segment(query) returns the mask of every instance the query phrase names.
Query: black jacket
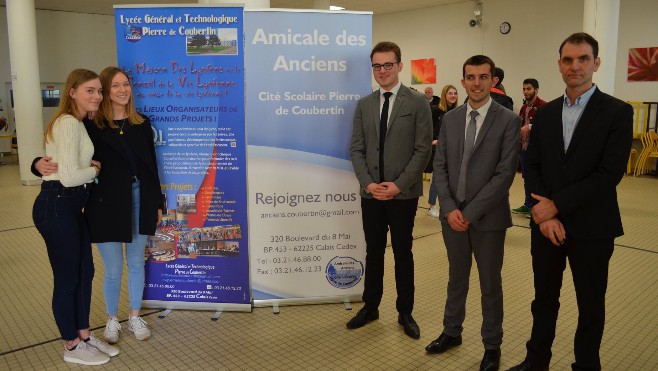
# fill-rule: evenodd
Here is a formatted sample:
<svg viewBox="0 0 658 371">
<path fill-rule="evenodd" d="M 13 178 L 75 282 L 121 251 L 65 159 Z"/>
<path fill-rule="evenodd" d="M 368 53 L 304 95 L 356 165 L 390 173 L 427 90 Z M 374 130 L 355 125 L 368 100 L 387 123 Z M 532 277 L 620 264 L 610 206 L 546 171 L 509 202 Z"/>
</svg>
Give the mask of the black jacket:
<svg viewBox="0 0 658 371">
<path fill-rule="evenodd" d="M 441 125 L 443 116 L 446 112 L 441 110 L 436 106 L 430 105 L 432 116 L 433 128 L 433 132 L 432 139 L 433 141 L 438 139 Z M 432 154 L 424 171 L 424 173 L 433 173 L 433 161 L 435 154 L 436 149 L 437 145 L 432 145 Z"/>
<path fill-rule="evenodd" d="M 628 104 L 602 92 L 597 88 L 587 104 L 574 131 L 569 147 L 564 151 L 562 116 L 563 97 L 554 100 L 539 108 L 535 117 L 526 158 L 525 176 L 528 191 L 552 199 L 559 211 L 557 217 L 565 227 L 567 238 L 580 239 L 589 239 L 612 238 L 623 235 L 623 230 L 617 198 L 616 188 L 623 176 L 630 151 L 633 135 L 633 108 Z M 535 223 L 531 221 L 531 228 L 539 228 Z"/>
<path fill-rule="evenodd" d="M 130 161 L 126 155 L 125 147 L 120 141 L 124 139 L 136 155 L 139 173 L 140 193 L 139 233 L 143 235 L 153 235 L 156 229 L 158 215 L 157 210 L 163 208 L 160 182 L 157 168 L 151 123 L 144 115 L 145 121 L 141 124 L 132 126 L 126 132 L 126 137 L 121 139 L 118 129 L 100 129 L 91 121 L 85 119 L 84 123 L 94 146 L 94 159 L 101 162 L 101 171 L 98 177 L 98 183 L 92 188 L 85 212 L 90 230 L 92 242 L 132 242 L 132 171 Z"/>
</svg>

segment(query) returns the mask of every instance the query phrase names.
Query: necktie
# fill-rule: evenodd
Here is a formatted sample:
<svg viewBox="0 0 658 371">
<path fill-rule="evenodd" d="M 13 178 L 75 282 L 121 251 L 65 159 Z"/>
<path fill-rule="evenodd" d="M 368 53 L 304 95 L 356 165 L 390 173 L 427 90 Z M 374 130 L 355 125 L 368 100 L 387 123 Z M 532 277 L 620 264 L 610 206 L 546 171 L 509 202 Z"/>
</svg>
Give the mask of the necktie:
<svg viewBox="0 0 658 371">
<path fill-rule="evenodd" d="M 384 181 L 384 149 L 388 123 L 389 99 L 393 93 L 389 92 L 386 92 L 383 94 L 385 99 L 382 109 L 380 119 L 380 124 L 379 147 L 379 181 L 382 182 Z"/>
<path fill-rule="evenodd" d="M 464 149 L 462 158 L 460 171 L 457 189 L 457 197 L 458 201 L 463 202 L 465 199 L 465 183 L 466 174 L 468 165 L 474 144 L 475 140 L 476 132 L 476 119 L 479 114 L 476 110 L 472 110 L 470 114 L 471 118 L 467 128 L 466 133 L 464 145 Z"/>
</svg>

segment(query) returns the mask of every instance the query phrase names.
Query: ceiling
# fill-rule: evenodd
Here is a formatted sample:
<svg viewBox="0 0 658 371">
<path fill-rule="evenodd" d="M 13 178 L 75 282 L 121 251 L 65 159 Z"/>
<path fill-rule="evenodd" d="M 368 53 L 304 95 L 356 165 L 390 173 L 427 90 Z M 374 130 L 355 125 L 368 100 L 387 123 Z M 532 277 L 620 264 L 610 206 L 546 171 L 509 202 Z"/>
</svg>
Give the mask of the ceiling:
<svg viewBox="0 0 658 371">
<path fill-rule="evenodd" d="M 113 15 L 113 5 L 146 4 L 197 4 L 199 0 L 34 0 L 36 9 L 73 12 L 94 14 Z M 471 0 L 352 0 L 329 0 L 331 5 L 344 7 L 348 10 L 357 11 L 373 11 L 375 15 L 387 14 L 422 8 L 448 4 L 474 1 Z M 314 0 L 270 0 L 270 7 L 275 8 L 313 9 Z M 6 0 L 0 0 L 0 6 L 6 6 Z M 241 3 L 236 0 L 235 3 Z"/>
</svg>

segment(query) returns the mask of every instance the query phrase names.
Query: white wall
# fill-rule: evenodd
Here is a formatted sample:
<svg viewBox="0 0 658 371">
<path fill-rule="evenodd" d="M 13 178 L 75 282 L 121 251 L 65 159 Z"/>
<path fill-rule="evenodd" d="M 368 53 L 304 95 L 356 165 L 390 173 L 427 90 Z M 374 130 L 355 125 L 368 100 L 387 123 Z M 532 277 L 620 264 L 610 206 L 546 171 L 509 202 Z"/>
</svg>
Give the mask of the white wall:
<svg viewBox="0 0 658 371">
<path fill-rule="evenodd" d="M 107 66 L 117 65 L 114 23 L 114 16 L 94 15 L 68 12 L 46 11 L 37 10 L 36 15 L 40 78 L 42 82 L 64 82 L 69 72 L 76 68 L 86 68 L 99 72 Z M 8 109 L 10 103 L 5 91 L 5 84 L 11 82 L 11 75 L 8 38 L 6 8 L 0 6 L 0 97 L 3 109 Z"/>
<path fill-rule="evenodd" d="M 615 95 L 625 100 L 658 102 L 658 82 L 627 82 L 627 75 L 628 53 L 630 48 L 649 47 L 658 47 L 658 0 L 621 0 L 620 5 L 620 24 L 618 38 L 617 63 L 615 74 Z"/>
<path fill-rule="evenodd" d="M 473 1 L 459 3 L 373 17 L 373 44 L 386 40 L 394 41 L 401 47 L 404 69 L 400 76 L 403 83 L 410 85 L 410 59 L 435 58 L 437 66 L 437 84 L 431 84 L 437 95 L 445 84 L 452 84 L 459 87 L 460 101 L 466 98 L 460 85 L 463 61 L 475 54 L 485 54 L 492 58 L 496 64 L 505 70 L 504 87 L 515 103 L 515 110 L 519 110 L 522 103 L 522 80 L 531 76 L 540 81 L 540 96 L 547 101 L 563 94 L 564 84 L 557 68 L 559 46 L 563 39 L 575 32 L 582 31 L 583 9 L 583 0 L 484 0 L 482 26 L 471 28 L 467 22 L 473 18 Z M 616 91 L 611 93 L 624 100 L 647 100 L 658 101 L 658 82 L 626 83 L 626 72 L 628 47 L 658 46 L 658 2 L 654 0 L 623 0 L 621 3 L 616 80 Z M 502 35 L 498 29 L 503 20 L 512 25 L 510 34 Z M 421 92 L 426 85 L 413 85 Z"/>
</svg>

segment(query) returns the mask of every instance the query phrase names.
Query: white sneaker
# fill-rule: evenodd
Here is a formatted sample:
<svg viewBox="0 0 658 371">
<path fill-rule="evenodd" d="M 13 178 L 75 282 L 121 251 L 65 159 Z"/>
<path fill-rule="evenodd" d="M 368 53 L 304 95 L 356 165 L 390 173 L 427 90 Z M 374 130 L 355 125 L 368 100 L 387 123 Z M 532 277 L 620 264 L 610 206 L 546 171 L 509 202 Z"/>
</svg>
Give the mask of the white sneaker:
<svg viewBox="0 0 658 371">
<path fill-rule="evenodd" d="M 428 208 L 427 214 L 432 217 L 438 218 L 440 216 L 440 212 L 438 208 L 434 205 L 429 209 Z"/>
<path fill-rule="evenodd" d="M 100 351 L 96 348 L 90 345 L 83 341 L 82 341 L 72 350 L 68 350 L 65 346 L 64 356 L 63 358 L 65 362 L 75 363 L 79 364 L 88 365 L 99 365 L 107 363 L 110 359 L 108 355 Z"/>
<path fill-rule="evenodd" d="M 119 354 L 119 350 L 118 348 L 107 343 L 106 342 L 95 337 L 93 332 L 91 332 L 87 344 L 92 346 L 111 357 L 115 356 Z"/>
<path fill-rule="evenodd" d="M 151 332 L 147 326 L 147 322 L 143 320 L 140 316 L 134 316 L 129 319 L 128 324 L 128 329 L 133 332 L 137 340 L 146 340 L 150 338 Z"/>
<path fill-rule="evenodd" d="M 117 319 L 118 318 L 109 318 L 106 324 L 106 327 L 104 331 L 104 338 L 107 343 L 112 344 L 117 343 L 119 338 L 119 334 L 121 330 L 121 326 Z"/>
</svg>

